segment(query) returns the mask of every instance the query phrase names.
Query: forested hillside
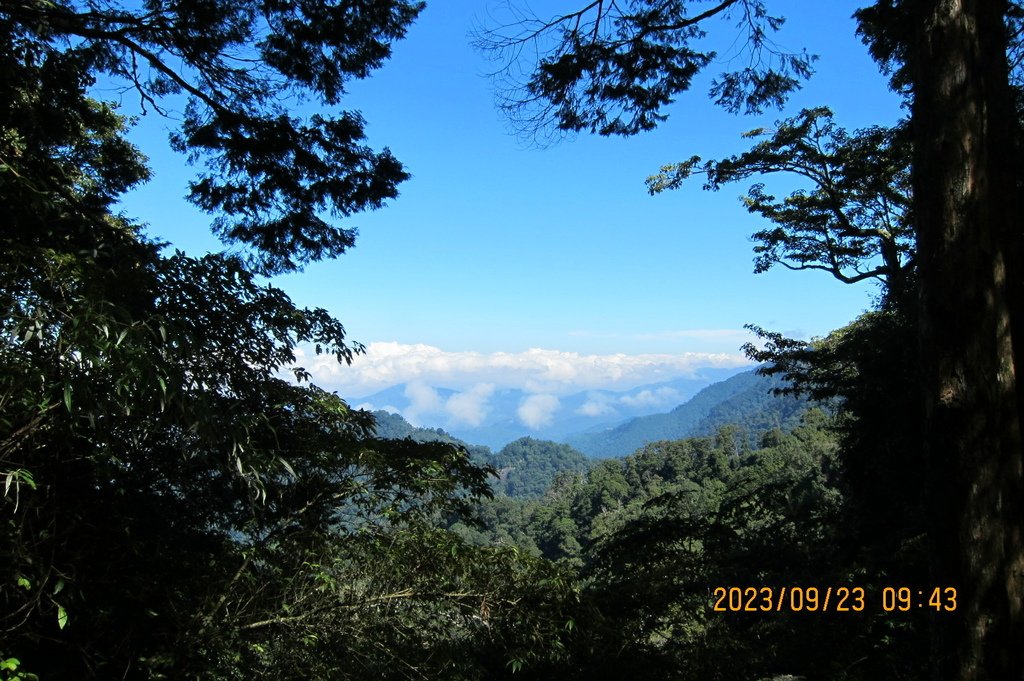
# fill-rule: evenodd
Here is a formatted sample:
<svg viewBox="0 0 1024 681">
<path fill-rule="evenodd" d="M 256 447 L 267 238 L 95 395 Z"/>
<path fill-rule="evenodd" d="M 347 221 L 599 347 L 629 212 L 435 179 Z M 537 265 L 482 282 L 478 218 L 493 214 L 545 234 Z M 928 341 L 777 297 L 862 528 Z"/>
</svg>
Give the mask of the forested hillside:
<svg viewBox="0 0 1024 681">
<path fill-rule="evenodd" d="M 473 461 L 494 471 L 489 480 L 494 495 L 523 498 L 539 497 L 545 492 L 558 475 L 568 472 L 581 473 L 587 470 L 590 465 L 583 454 L 567 445 L 527 437 L 509 443 L 495 453 L 485 446 L 468 444 L 452 436 L 439 428 L 430 429 L 414 427 L 398 414 L 379 411 L 373 413 L 377 436 L 389 439 L 408 439 L 418 442 L 440 442 L 453 444 L 465 449 L 469 452 Z"/>
<path fill-rule="evenodd" d="M 495 488 L 498 493 L 511 497 L 530 498 L 542 496 L 555 479 L 561 475 L 581 474 L 590 468 L 590 464 L 582 453 L 567 445 L 530 438 L 522 438 L 506 445 L 488 462 L 498 470 L 499 481 Z"/>
<path fill-rule="evenodd" d="M 639 417 L 607 430 L 577 434 L 568 438 L 567 442 L 592 457 L 609 457 L 622 456 L 650 442 L 712 434 L 722 425 L 739 425 L 754 439 L 762 432 L 775 428 L 790 429 L 798 423 L 799 416 L 808 406 L 806 399 L 792 395 L 775 395 L 787 384 L 781 378 L 760 376 L 756 371 L 749 371 L 709 386 L 668 413 Z"/>
<path fill-rule="evenodd" d="M 467 449 L 476 462 L 482 464 L 489 464 L 493 457 L 490 448 L 482 445 L 475 445 L 467 443 L 453 436 L 440 428 L 423 428 L 412 426 L 400 415 L 384 411 L 372 411 L 375 435 L 382 439 L 398 440 L 409 439 L 419 443 L 438 442 L 450 444 Z"/>
<path fill-rule="evenodd" d="M 510 546 L 552 560 L 582 577 L 581 605 L 569 668 L 583 678 L 760 679 L 774 673 L 810 678 L 913 678 L 927 658 L 926 615 L 919 610 L 895 616 L 875 606 L 824 615 L 824 595 L 829 586 L 857 586 L 874 595 L 883 588 L 890 568 L 923 580 L 926 568 L 920 542 L 881 562 L 866 562 L 869 554 L 858 549 L 858 526 L 849 520 L 853 509 L 837 471 L 840 443 L 823 411 L 807 411 L 789 434 L 777 429 L 763 433 L 753 448 L 739 427 L 722 427 L 713 436 L 651 443 L 623 459 L 601 461 L 585 474 L 562 474 L 541 499 L 494 498 L 479 505 L 478 524 L 455 523 L 452 530 L 474 544 Z M 789 604 L 766 615 L 759 599 L 753 613 L 709 611 L 715 588 L 750 584 L 771 588 L 777 597 L 783 585 L 822 588 L 814 603 L 801 599 L 798 613 Z M 724 656 L 731 660 L 727 675 L 720 669 Z"/>
</svg>

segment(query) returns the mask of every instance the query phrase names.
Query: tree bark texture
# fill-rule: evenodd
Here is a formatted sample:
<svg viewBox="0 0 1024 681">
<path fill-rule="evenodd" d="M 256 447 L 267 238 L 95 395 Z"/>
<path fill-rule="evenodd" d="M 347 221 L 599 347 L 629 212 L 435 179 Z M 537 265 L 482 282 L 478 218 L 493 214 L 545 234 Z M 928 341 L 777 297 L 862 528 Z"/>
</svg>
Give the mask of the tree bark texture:
<svg viewBox="0 0 1024 681">
<path fill-rule="evenodd" d="M 959 588 L 958 612 L 935 615 L 934 646 L 935 678 L 968 681 L 1018 681 L 1024 679 L 1024 478 L 1012 332 L 1014 321 L 1007 271 L 1017 267 L 1016 237 L 1020 227 L 1015 190 L 1014 114 L 1006 60 L 1005 0 L 910 0 L 915 24 L 912 71 L 914 80 L 913 133 L 915 137 L 914 190 L 920 277 L 920 337 L 925 393 L 925 419 L 934 585 Z"/>
</svg>

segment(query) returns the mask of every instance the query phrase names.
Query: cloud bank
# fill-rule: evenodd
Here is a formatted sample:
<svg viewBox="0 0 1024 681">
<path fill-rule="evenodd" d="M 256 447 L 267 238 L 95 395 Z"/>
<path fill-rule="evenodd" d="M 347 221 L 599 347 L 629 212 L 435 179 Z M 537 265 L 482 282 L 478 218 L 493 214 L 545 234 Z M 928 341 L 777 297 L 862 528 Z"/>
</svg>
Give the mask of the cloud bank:
<svg viewBox="0 0 1024 681">
<path fill-rule="evenodd" d="M 377 342 L 368 344 L 366 353 L 355 357 L 351 366 L 339 365 L 333 358 L 299 350 L 296 362 L 311 372 L 314 383 L 348 398 L 358 398 L 397 384 L 407 384 L 408 398 L 424 412 L 442 407 L 454 417 L 471 424 L 482 419 L 487 397 L 496 389 L 515 388 L 531 393 L 558 396 L 591 389 L 626 390 L 636 386 L 691 375 L 701 367 L 743 367 L 750 363 L 741 353 L 617 354 L 597 355 L 546 349 L 534 349 L 513 353 L 449 352 L 430 345 Z M 444 387 L 459 391 L 463 397 L 445 402 L 429 386 Z M 635 399 L 663 400 L 670 396 L 651 395 Z"/>
</svg>

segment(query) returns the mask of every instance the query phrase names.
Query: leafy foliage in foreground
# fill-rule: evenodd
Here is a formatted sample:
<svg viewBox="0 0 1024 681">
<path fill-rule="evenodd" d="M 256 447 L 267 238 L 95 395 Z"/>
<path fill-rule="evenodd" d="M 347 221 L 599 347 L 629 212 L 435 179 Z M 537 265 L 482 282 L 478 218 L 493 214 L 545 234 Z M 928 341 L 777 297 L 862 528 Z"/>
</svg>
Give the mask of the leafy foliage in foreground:
<svg viewBox="0 0 1024 681">
<path fill-rule="evenodd" d="M 900 130 L 866 129 L 849 138 L 830 130 L 823 109 L 806 110 L 746 155 L 704 165 L 709 188 L 756 173 L 794 172 L 812 183 L 779 201 L 756 184 L 747 195 L 747 207 L 775 224 L 756 235 L 757 268 L 823 269 L 844 282 L 875 278 L 883 280 L 883 308 L 905 315 L 914 336 L 914 382 L 887 386 L 916 396 L 917 407 L 900 413 L 922 445 L 895 452 L 916 475 L 893 479 L 913 487 L 910 497 L 923 500 L 927 521 L 932 580 L 962 585 L 963 606 L 956 616 L 934 623 L 932 677 L 970 681 L 1024 677 L 1024 609 L 1020 608 L 1024 578 L 1024 453 L 1022 420 L 1024 357 L 1024 242 L 1021 225 L 1022 3 L 1015 0 L 951 3 L 940 0 L 876 0 L 857 10 L 858 32 L 907 105 L 909 139 Z M 536 15 L 524 5 L 512 21 L 485 34 L 481 42 L 503 61 L 497 75 L 512 77 L 504 105 L 513 122 L 534 133 L 576 131 L 629 135 L 654 128 L 666 118 L 665 107 L 714 61 L 708 47 L 716 39 L 728 44 L 715 20 L 734 18 L 740 33 L 725 64 L 746 63 L 745 70 L 724 73 L 712 86 L 711 97 L 733 111 L 780 103 L 810 72 L 811 59 L 774 50 L 770 37 L 785 21 L 757 0 L 686 0 L 603 2 L 599 0 Z M 698 159 L 664 167 L 651 184 L 654 191 L 694 172 Z M 871 420 L 856 414 L 857 428 L 871 428 Z M 899 361 L 907 354 L 899 347 L 892 356 Z"/>
<path fill-rule="evenodd" d="M 383 586 L 353 604 L 331 590 L 317 590 L 317 566 L 327 565 L 325 575 L 345 585 L 383 564 L 388 541 L 441 543 L 471 563 L 477 562 L 438 535 L 408 533 L 438 512 L 458 510 L 471 498 L 489 494 L 488 471 L 472 463 L 467 451 L 447 444 L 374 440 L 369 415 L 351 411 L 337 396 L 276 377 L 291 362 L 297 342 L 313 343 L 343 359 L 351 355 L 340 325 L 322 311 L 296 309 L 280 290 L 258 284 L 239 260 L 223 256 L 163 258 L 126 228 L 122 247 L 100 229 L 91 230 L 99 256 L 83 256 L 57 242 L 33 249 L 11 243 L 2 263 L 7 308 L 3 329 L 3 468 L 7 478 L 0 592 L 5 650 L 16 652 L 27 668 L 48 677 L 105 677 L 128 670 L 139 677 L 251 678 L 263 674 L 282 679 L 281 667 L 296 669 L 294 678 L 310 678 L 285 652 L 325 634 L 324 608 L 364 624 L 376 617 L 392 626 L 405 615 L 371 605 Z M 448 574 L 447 564 L 403 563 L 419 569 L 390 573 L 392 588 L 403 591 L 434 568 Z M 132 289 L 126 289 L 124 270 L 110 265 L 128 252 L 138 257 Z M 284 639 L 268 621 L 298 629 L 305 620 L 318 623 Z M 335 646 L 336 660 L 318 653 L 321 663 L 339 665 L 355 652 Z M 472 594 L 479 600 L 492 597 L 491 587 L 474 576 Z M 454 598 L 454 589 L 428 591 L 419 601 Z M 374 553 L 358 539 L 368 533 L 380 538 Z M 94 291 L 128 292 L 130 301 L 98 295 Z"/>
<path fill-rule="evenodd" d="M 490 495 L 490 472 L 459 445 L 376 438 L 371 417 L 307 382 L 311 376 L 294 362 L 299 343 L 346 362 L 362 350 L 324 310 L 301 308 L 256 274 L 289 269 L 345 250 L 355 232 L 328 224 L 319 212 L 342 215 L 381 204 L 405 175 L 394 159 L 359 146 L 362 123 L 352 114 L 301 123 L 282 113 L 288 94 L 336 104 L 347 78 L 366 76 L 420 8 L 416 3 L 149 3 L 132 11 L 111 2 L 5 3 L 0 9 L 0 194 L 6 212 L 0 254 L 0 678 L 149 679 L 484 678 L 555 658 L 576 591 L 555 567 L 509 551 L 469 547 L 452 534 L 434 529 L 437 519 Z M 125 122 L 110 105 L 90 97 L 89 87 L 99 76 L 122 76 L 147 105 L 161 110 L 164 95 L 192 95 L 176 145 L 210 161 L 207 173 L 192 186 L 192 199 L 219 216 L 213 227 L 228 241 L 250 244 L 249 256 L 164 254 L 131 220 L 113 212 L 119 195 L 148 176 L 143 157 L 126 139 Z"/>
<path fill-rule="evenodd" d="M 317 3 L 200 1 L 121 3 L 114 0 L 5 3 L 0 11 L 0 51 L 5 57 L 3 87 L 13 89 L 4 99 L 29 117 L 17 128 L 7 128 L 2 142 L 4 163 L 15 177 L 37 192 L 54 192 L 99 216 L 104 206 L 71 194 L 62 184 L 89 169 L 89 159 L 73 152 L 95 131 L 96 117 L 107 108 L 83 95 L 96 78 L 105 77 L 138 97 L 143 110 L 172 115 L 182 123 L 172 137 L 173 146 L 206 169 L 189 187 L 189 200 L 214 216 L 213 229 L 225 242 L 252 246 L 250 264 L 265 272 L 293 271 L 308 262 L 339 255 L 354 244 L 356 230 L 338 225 L 337 220 L 379 206 L 397 195 L 397 185 L 409 176 L 388 150 L 376 152 L 363 144 L 364 119 L 356 112 L 327 113 L 340 102 L 350 81 L 366 77 L 389 57 L 392 46 L 423 7 L 423 2 L 338 0 Z M 115 133 L 91 142 L 102 142 L 104 161 L 98 168 L 97 189 L 108 198 L 123 189 L 118 163 L 131 153 Z M 62 130 L 70 147 L 34 146 L 32 135 Z M 321 104 L 322 111 L 305 119 L 292 113 L 303 100 Z"/>
</svg>

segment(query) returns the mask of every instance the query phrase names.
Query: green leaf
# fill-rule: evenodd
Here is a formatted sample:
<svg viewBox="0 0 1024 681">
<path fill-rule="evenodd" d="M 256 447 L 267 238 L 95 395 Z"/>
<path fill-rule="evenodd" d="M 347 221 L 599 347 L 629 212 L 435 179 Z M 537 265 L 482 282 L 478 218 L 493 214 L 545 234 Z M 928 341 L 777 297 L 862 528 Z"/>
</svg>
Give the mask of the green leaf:
<svg viewBox="0 0 1024 681">
<path fill-rule="evenodd" d="M 64 398 L 64 402 L 68 411 L 71 411 L 71 384 L 65 384 L 63 394 Z"/>
<path fill-rule="evenodd" d="M 29 590 L 32 588 L 31 582 L 23 576 L 19 576 L 17 580 L 17 585 L 22 588 Z"/>
<path fill-rule="evenodd" d="M 60 629 L 64 629 L 66 627 L 68 620 L 68 616 L 67 612 L 63 606 L 58 605 L 57 621 Z"/>
</svg>

